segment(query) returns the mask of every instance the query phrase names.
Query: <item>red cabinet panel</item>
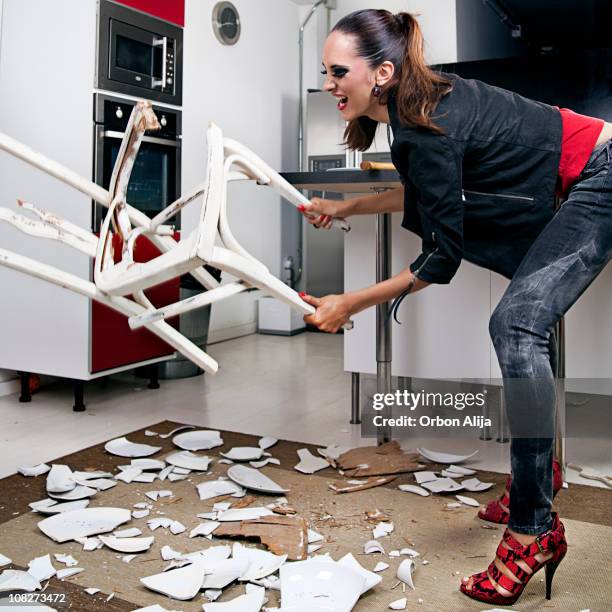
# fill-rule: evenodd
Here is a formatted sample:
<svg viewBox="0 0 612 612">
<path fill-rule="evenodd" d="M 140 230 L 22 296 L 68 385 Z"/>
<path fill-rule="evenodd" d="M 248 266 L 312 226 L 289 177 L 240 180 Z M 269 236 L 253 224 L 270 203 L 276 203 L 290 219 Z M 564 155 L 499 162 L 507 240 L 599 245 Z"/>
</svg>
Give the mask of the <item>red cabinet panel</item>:
<svg viewBox="0 0 612 612">
<path fill-rule="evenodd" d="M 113 0 L 117 2 L 136 9 L 148 14 L 155 16 L 184 27 L 185 15 L 185 0 Z"/>
<path fill-rule="evenodd" d="M 92 302 L 91 340 L 92 354 L 92 373 L 98 372 L 166 355 L 172 354 L 174 349 L 146 329 L 130 330 L 126 317 L 102 304 Z M 176 278 L 151 288 L 145 292 L 153 304 L 158 307 L 179 301 L 180 292 L 179 279 Z M 137 262 L 145 262 L 159 255 L 159 251 L 146 237 L 140 236 L 136 241 L 135 258 Z M 178 329 L 178 317 L 166 321 Z"/>
</svg>

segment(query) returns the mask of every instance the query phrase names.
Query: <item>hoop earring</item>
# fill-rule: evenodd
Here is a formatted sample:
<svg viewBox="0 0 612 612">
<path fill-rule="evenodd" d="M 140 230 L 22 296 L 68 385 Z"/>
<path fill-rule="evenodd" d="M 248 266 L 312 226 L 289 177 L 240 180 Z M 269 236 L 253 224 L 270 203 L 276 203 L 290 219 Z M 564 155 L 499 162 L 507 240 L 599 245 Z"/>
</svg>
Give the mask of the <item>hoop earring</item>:
<svg viewBox="0 0 612 612">
<path fill-rule="evenodd" d="M 372 91 L 372 95 L 375 97 L 380 97 L 380 96 L 382 92 L 382 88 L 377 84 L 373 87 Z"/>
</svg>

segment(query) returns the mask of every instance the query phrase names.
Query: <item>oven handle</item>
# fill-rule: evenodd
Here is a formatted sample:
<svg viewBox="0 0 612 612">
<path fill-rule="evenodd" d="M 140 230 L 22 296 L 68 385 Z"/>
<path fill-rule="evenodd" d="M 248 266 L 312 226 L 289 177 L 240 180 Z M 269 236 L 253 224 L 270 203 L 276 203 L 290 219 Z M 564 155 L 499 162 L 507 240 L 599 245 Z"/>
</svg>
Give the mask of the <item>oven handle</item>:
<svg viewBox="0 0 612 612">
<path fill-rule="evenodd" d="M 148 136 L 142 136 L 142 142 L 144 142 L 164 146 L 176 148 L 180 146 L 178 140 L 168 140 L 160 138 Z M 102 132 L 102 136 L 115 139 L 123 139 L 125 133 L 116 131 L 107 130 Z"/>
<path fill-rule="evenodd" d="M 162 79 L 152 79 L 152 87 L 160 86 L 160 89 L 165 89 L 166 85 L 167 56 L 167 43 L 168 39 L 165 35 L 162 39 L 155 39 L 152 46 L 157 46 L 162 45 Z"/>
</svg>

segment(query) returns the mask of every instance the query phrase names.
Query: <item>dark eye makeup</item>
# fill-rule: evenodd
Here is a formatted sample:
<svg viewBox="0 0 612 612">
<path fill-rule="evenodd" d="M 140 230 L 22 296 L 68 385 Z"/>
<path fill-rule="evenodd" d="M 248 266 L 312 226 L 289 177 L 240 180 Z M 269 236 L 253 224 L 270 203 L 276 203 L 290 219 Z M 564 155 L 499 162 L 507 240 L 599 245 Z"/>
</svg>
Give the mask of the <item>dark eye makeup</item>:
<svg viewBox="0 0 612 612">
<path fill-rule="evenodd" d="M 332 72 L 332 76 L 335 78 L 341 78 L 346 75 L 349 71 L 348 68 L 343 67 L 339 66 L 332 66 L 331 68 Z M 324 67 L 322 71 L 321 69 L 321 74 L 326 75 L 327 71 Z"/>
</svg>

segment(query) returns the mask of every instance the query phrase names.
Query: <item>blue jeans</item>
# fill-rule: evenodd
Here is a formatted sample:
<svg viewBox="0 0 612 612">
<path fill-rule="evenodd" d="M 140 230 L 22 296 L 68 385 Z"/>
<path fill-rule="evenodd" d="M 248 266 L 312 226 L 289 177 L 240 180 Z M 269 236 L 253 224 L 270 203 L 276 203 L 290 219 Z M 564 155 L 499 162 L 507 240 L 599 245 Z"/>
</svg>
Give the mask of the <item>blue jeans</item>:
<svg viewBox="0 0 612 612">
<path fill-rule="evenodd" d="M 555 414 L 554 345 L 553 327 L 589 286 L 612 257 L 612 140 L 596 147 L 578 180 L 572 187 L 567 199 L 532 245 L 517 270 L 490 320 L 490 332 L 503 376 L 507 415 L 512 438 L 511 447 L 511 465 L 513 477 L 510 494 L 510 512 L 509 527 L 518 533 L 539 534 L 551 528 L 552 484 L 552 468 Z"/>
</svg>

